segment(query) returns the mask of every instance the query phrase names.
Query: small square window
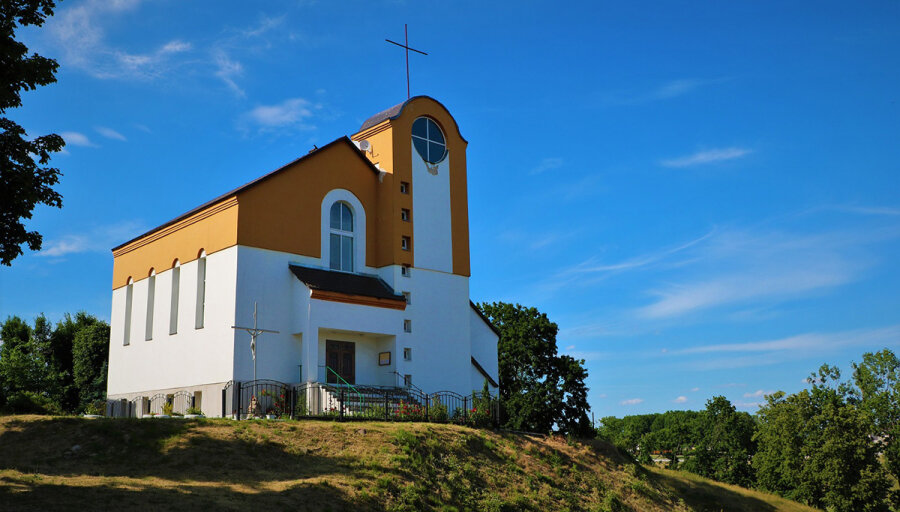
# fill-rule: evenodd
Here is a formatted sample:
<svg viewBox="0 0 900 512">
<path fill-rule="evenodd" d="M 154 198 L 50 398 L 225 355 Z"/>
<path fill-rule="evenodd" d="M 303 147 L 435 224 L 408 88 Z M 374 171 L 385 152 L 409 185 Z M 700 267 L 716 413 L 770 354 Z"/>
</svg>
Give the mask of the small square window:
<svg viewBox="0 0 900 512">
<path fill-rule="evenodd" d="M 402 294 L 405 299 L 405 301 L 407 305 L 411 304 L 411 296 L 410 292 L 402 292 Z"/>
<path fill-rule="evenodd" d="M 412 333 L 411 320 L 409 319 L 404 319 L 403 324 L 403 328 L 404 332 L 408 333 Z"/>
<path fill-rule="evenodd" d="M 407 222 L 411 221 L 410 220 L 410 210 L 405 208 L 404 208 L 402 209 L 401 210 L 401 220 Z"/>
<path fill-rule="evenodd" d="M 406 361 L 411 361 L 411 348 L 404 348 L 403 351 L 403 359 Z"/>
<path fill-rule="evenodd" d="M 411 245 L 410 237 L 404 236 L 403 236 L 401 240 L 401 246 L 402 250 L 407 251 L 411 250 L 410 249 L 410 243 Z"/>
<path fill-rule="evenodd" d="M 400 192 L 403 194 L 409 194 L 410 186 L 408 182 L 402 182 L 401 180 L 400 185 Z"/>
<path fill-rule="evenodd" d="M 404 377 L 404 386 L 407 387 L 411 387 L 412 385 L 412 378 L 410 374 L 405 374 Z"/>
<path fill-rule="evenodd" d="M 411 273 L 411 269 L 409 265 L 403 265 L 401 268 L 401 275 L 404 277 L 410 277 Z"/>
</svg>

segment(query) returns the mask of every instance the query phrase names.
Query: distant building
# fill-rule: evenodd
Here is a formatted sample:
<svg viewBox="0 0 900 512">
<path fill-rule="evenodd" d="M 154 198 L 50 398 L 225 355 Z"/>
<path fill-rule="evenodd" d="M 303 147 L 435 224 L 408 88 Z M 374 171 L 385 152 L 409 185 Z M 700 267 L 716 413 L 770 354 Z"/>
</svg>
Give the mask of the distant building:
<svg viewBox="0 0 900 512">
<path fill-rule="evenodd" d="M 131 399 L 181 391 L 191 392 L 206 415 L 221 415 L 221 392 L 226 382 L 254 379 L 249 335 L 231 326 L 252 325 L 254 301 L 259 305 L 259 326 L 280 332 L 258 338 L 258 378 L 291 383 L 344 381 L 355 385 L 415 386 L 427 392 L 446 390 L 464 394 L 481 389 L 486 379 L 495 390 L 498 381 L 497 334 L 469 301 L 470 271 L 466 163 L 466 146 L 455 121 L 442 104 L 422 95 L 369 118 L 355 135 L 340 138 L 272 172 L 219 197 L 113 249 L 114 259 L 108 397 Z"/>
</svg>

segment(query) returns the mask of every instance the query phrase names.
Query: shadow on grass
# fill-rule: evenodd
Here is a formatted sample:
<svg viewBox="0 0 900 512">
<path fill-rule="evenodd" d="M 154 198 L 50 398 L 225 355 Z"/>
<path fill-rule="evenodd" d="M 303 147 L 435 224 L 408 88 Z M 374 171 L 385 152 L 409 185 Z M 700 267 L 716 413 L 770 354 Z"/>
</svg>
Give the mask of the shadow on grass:
<svg viewBox="0 0 900 512">
<path fill-rule="evenodd" d="M 372 481 L 372 471 L 359 468 L 359 458 L 315 455 L 308 447 L 308 440 L 297 434 L 287 438 L 271 424 L 229 423 L 226 430 L 221 423 L 228 420 L 212 421 L 149 419 L 145 420 L 109 419 L 87 420 L 76 418 L 49 418 L 36 421 L 11 420 L 1 424 L 0 437 L 0 469 L 11 469 L 27 473 L 64 476 L 155 477 L 178 481 L 190 480 L 254 485 L 259 482 L 302 479 L 338 474 L 351 478 Z M 394 470 L 387 467 L 377 467 L 379 474 L 389 473 Z M 268 436 L 284 441 L 280 443 L 268 441 Z M 216 430 L 211 434 L 207 426 Z"/>
<path fill-rule="evenodd" d="M 339 511 L 350 510 L 380 510 L 372 504 L 352 500 L 338 488 L 324 484 L 301 484 L 283 491 L 263 491 L 251 493 L 236 492 L 227 487 L 206 486 L 202 487 L 185 485 L 174 488 L 125 488 L 112 485 L 78 486 L 51 484 L 0 477 L 0 509 L 10 511 L 57 510 L 61 511 L 106 510 L 262 510 L 270 509 L 279 510 Z"/>
<path fill-rule="evenodd" d="M 678 496 L 695 512 L 719 512 L 723 510 L 731 512 L 773 512 L 777 510 L 775 506 L 758 498 L 739 493 L 727 487 L 710 482 L 693 479 L 686 475 L 682 478 L 664 473 L 653 471 L 647 471 L 647 479 L 658 487 L 671 489 Z"/>
</svg>

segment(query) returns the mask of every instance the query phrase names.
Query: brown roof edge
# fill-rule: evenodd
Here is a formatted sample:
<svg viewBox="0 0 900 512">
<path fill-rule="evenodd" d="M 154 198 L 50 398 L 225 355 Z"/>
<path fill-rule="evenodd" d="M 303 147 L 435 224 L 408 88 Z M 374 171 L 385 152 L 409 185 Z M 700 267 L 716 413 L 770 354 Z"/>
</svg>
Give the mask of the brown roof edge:
<svg viewBox="0 0 900 512">
<path fill-rule="evenodd" d="M 352 147 L 356 153 L 377 175 L 381 172 L 355 145 L 348 136 L 343 136 L 327 144 L 274 170 L 241 186 L 215 198 L 175 218 L 140 235 L 111 249 L 113 252 L 151 234 L 174 224 L 209 207 L 241 192 L 263 181 L 297 163 L 305 159 L 312 157 L 320 151 L 342 142 L 344 142 Z"/>
<path fill-rule="evenodd" d="M 495 387 L 499 388 L 498 384 L 472 355 L 471 357 L 471 362 L 480 373 Z"/>
<path fill-rule="evenodd" d="M 469 143 L 462 135 L 458 125 L 455 119 L 446 107 L 439 101 L 427 95 L 418 95 L 374 115 L 367 119 L 361 126 L 357 134 L 375 126 L 387 120 L 391 120 L 395 119 L 401 115 L 403 110 L 407 104 L 416 99 L 425 98 L 432 100 L 445 110 L 454 122 L 455 127 L 460 138 L 466 143 Z"/>
</svg>

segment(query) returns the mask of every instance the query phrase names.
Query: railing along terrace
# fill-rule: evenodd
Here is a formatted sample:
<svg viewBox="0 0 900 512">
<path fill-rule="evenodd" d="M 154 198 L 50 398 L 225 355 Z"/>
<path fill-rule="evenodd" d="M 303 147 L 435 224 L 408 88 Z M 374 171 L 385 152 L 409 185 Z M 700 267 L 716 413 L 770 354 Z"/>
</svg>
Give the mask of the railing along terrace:
<svg viewBox="0 0 900 512">
<path fill-rule="evenodd" d="M 443 391 L 427 394 L 420 390 L 407 387 L 376 386 L 311 382 L 295 385 L 269 380 L 259 380 L 246 382 L 230 381 L 222 391 L 222 416 L 237 419 L 260 418 L 313 418 L 320 419 L 449 422 L 482 426 L 499 425 L 499 406 L 496 398 L 475 393 L 468 396 L 449 391 Z"/>
</svg>

